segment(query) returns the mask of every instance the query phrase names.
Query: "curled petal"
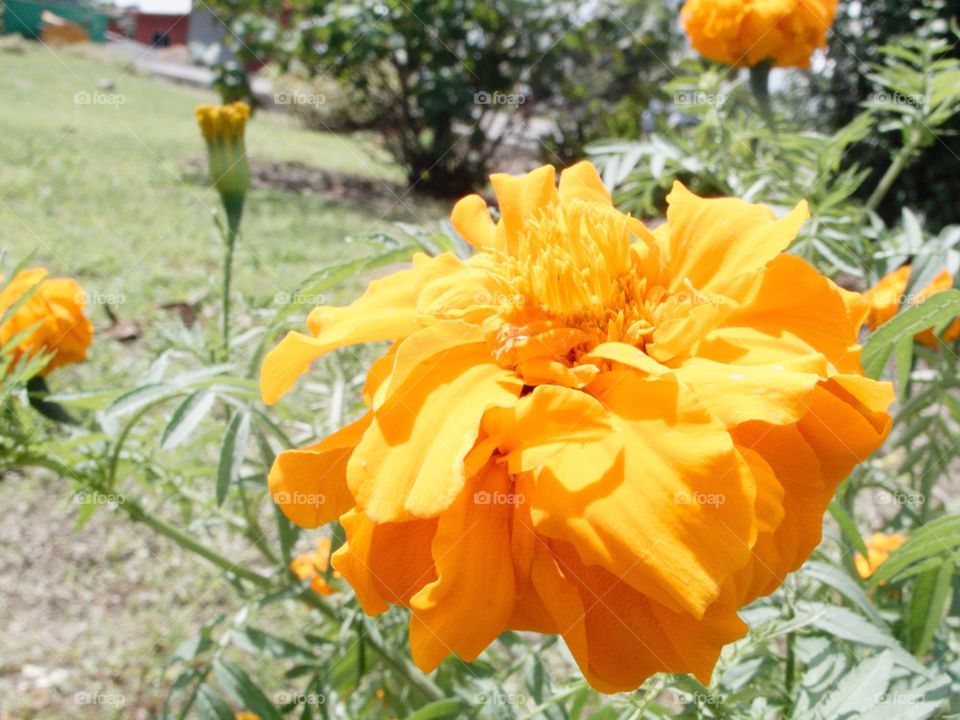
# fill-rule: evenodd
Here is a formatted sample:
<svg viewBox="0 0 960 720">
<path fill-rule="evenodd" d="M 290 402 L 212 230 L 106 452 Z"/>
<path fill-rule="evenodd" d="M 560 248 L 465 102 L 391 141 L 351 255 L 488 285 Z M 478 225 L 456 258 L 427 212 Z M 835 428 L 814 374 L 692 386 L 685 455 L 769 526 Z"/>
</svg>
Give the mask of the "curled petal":
<svg viewBox="0 0 960 720">
<path fill-rule="evenodd" d="M 513 374 L 491 363 L 486 344 L 469 344 L 447 348 L 431 356 L 422 352 L 421 344 L 429 346 L 438 340 L 433 334 L 422 339 L 415 335 L 410 337 L 397 351 L 396 375 L 405 377 L 403 381 L 388 380 L 389 391 L 374 412 L 373 422 L 348 462 L 348 483 L 360 507 L 376 522 L 389 522 L 418 517 L 433 517 L 449 507 L 462 489 L 465 477 L 464 461 L 477 439 L 482 417 L 489 408 L 514 404 L 522 389 L 522 384 Z M 399 365 L 407 342 L 413 349 L 410 354 L 423 360 L 410 368 Z"/>
<path fill-rule="evenodd" d="M 332 555 L 332 565 L 353 587 L 364 612 L 373 615 L 386 611 L 389 603 L 408 606 L 413 595 L 437 577 L 429 547 L 437 530 L 437 519 L 378 524 L 354 508 L 340 519 L 348 541 Z"/>
<path fill-rule="evenodd" d="M 667 222 L 662 239 L 665 245 L 662 249 L 672 276 L 671 290 L 679 290 L 687 278 L 698 289 L 708 291 L 737 275 L 761 269 L 788 247 L 809 215 L 806 203 L 802 202 L 782 219 L 778 220 L 769 208 L 732 198 L 704 199 L 694 195 L 677 181 L 668 197 Z"/>
<path fill-rule="evenodd" d="M 746 562 L 757 533 L 754 480 L 722 423 L 710 415 L 689 391 L 667 378 L 641 378 L 627 370 L 603 375 L 591 388 L 608 412 L 606 419 L 613 428 L 613 437 L 600 443 L 613 457 L 595 468 L 571 463 L 548 465 L 538 475 L 531 506 L 538 533 L 573 543 L 585 563 L 605 567 L 631 586 L 653 595 L 670 607 L 701 617 L 720 594 L 723 581 Z M 610 442 L 614 437 L 622 450 Z"/>
<path fill-rule="evenodd" d="M 431 672 L 451 651 L 470 663 L 506 628 L 514 607 L 515 581 L 510 544 L 513 505 L 510 501 L 510 479 L 503 465 L 491 463 L 469 483 L 453 505 L 440 516 L 432 546 L 437 578 L 419 591 L 411 600 L 410 644 L 414 660 L 421 669 Z"/>
<path fill-rule="evenodd" d="M 290 521 L 303 528 L 314 528 L 334 520 L 354 506 L 354 499 L 347 485 L 346 476 L 347 461 L 354 448 L 370 424 L 372 417 L 369 413 L 358 421 L 341 429 L 321 442 L 308 448 L 287 450 L 278 455 L 269 473 L 268 484 L 272 498 Z"/>
</svg>

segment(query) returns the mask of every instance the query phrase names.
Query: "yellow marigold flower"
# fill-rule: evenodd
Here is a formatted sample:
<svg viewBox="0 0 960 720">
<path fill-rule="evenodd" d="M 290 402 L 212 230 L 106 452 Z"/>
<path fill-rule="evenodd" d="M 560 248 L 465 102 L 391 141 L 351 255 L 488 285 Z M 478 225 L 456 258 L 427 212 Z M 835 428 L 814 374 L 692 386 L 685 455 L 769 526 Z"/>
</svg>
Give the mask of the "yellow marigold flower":
<svg viewBox="0 0 960 720">
<path fill-rule="evenodd" d="M 290 565 L 291 569 L 302 582 L 310 579 L 310 588 L 319 594 L 326 595 L 332 594 L 335 589 L 326 582 L 325 575 L 328 569 L 331 547 L 331 538 L 322 536 L 317 542 L 314 552 L 301 555 L 295 558 Z M 340 573 L 334 573 L 335 578 Z"/>
<path fill-rule="evenodd" d="M 879 566 L 887 560 L 890 554 L 897 549 L 906 541 L 906 537 L 901 533 L 886 534 L 877 532 L 865 541 L 867 552 L 867 558 L 857 552 L 854 558 L 855 566 L 861 578 L 866 579 L 872 576 Z"/>
<path fill-rule="evenodd" d="M 936 278 L 913 298 L 907 298 L 905 294 L 910 278 L 912 270 L 909 265 L 904 265 L 885 276 L 872 288 L 863 295 L 870 307 L 866 325 L 873 329 L 893 318 L 903 304 L 919 303 L 940 292 L 951 289 L 954 283 L 953 276 L 945 269 Z M 944 342 L 951 342 L 960 338 L 960 318 L 944 329 L 940 336 Z M 916 335 L 916 340 L 930 347 L 939 346 L 932 328 Z"/>
<path fill-rule="evenodd" d="M 837 5 L 836 0 L 687 0 L 681 11 L 681 20 L 694 48 L 709 60 L 740 67 L 753 66 L 769 60 L 776 67 L 808 67 L 813 50 L 824 47 L 826 35 L 833 22 Z"/>
<path fill-rule="evenodd" d="M 235 713 L 235 720 L 261 720 L 259 715 L 255 713 L 249 711 L 243 710 Z"/>
<path fill-rule="evenodd" d="M 52 353 L 51 358 L 39 374 L 44 375 L 58 367 L 85 360 L 86 352 L 92 341 L 93 327 L 84 314 L 85 296 L 83 289 L 75 280 L 68 278 L 47 278 L 48 272 L 45 268 L 31 268 L 19 272 L 0 292 L 0 317 L 29 292 L 33 290 L 28 300 L 0 325 L 0 346 L 5 345 L 15 336 L 31 327 L 36 328 L 22 339 L 13 350 L 15 364 L 24 356 L 32 357 L 41 353 Z"/>
<path fill-rule="evenodd" d="M 890 428 L 891 386 L 863 377 L 856 337 L 868 308 L 859 294 L 844 291 L 796 256 L 783 253 L 808 215 L 805 202 L 779 221 L 770 209 L 733 199 L 700 199 L 678 183 L 668 197 L 667 222 L 654 231 L 616 210 L 593 165 L 583 162 L 562 172 L 558 189 L 549 165 L 522 177 L 492 176 L 501 218 L 495 224 L 483 199 L 473 194 L 456 203 L 451 222 L 478 251 L 470 258 L 416 256 L 412 267 L 375 282 L 348 307 L 316 307 L 307 319 L 311 335 L 292 332 L 265 359 L 260 379 L 264 401 L 275 403 L 320 355 L 350 344 L 393 339 L 394 345 L 369 370 L 364 395 L 368 410 L 362 418 L 314 446 L 280 453 L 269 475 L 270 492 L 291 520 L 307 528 L 340 519 L 348 539 L 331 560 L 371 615 L 393 603 L 411 607 L 410 642 L 415 663 L 428 672 L 452 652 L 470 662 L 505 629 L 561 634 L 590 684 L 605 692 L 634 689 L 655 672 L 693 673 L 706 684 L 723 645 L 746 633 L 736 609 L 773 589 L 803 562 L 821 538 L 822 515 L 838 483 L 883 441 Z"/>
<path fill-rule="evenodd" d="M 207 143 L 209 168 L 212 183 L 222 195 L 232 194 L 241 195 L 249 189 L 250 177 L 244 142 L 244 132 L 246 123 L 250 115 L 250 108 L 245 102 L 235 102 L 224 105 L 204 105 L 196 107 L 195 114 L 202 133 Z"/>
</svg>

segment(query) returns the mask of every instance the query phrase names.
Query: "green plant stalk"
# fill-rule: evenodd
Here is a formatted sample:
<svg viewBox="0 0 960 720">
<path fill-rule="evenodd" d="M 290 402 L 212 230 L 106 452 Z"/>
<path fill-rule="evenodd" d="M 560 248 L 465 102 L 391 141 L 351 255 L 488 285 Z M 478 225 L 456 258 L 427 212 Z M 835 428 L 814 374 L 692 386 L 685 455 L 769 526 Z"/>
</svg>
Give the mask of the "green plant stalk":
<svg viewBox="0 0 960 720">
<path fill-rule="evenodd" d="M 772 61 L 766 60 L 751 67 L 749 73 L 749 82 L 752 92 L 757 100 L 758 106 L 765 121 L 772 127 L 774 126 L 774 121 L 769 89 L 769 78 L 772 67 Z"/>
<path fill-rule="evenodd" d="M 230 350 L 230 299 L 232 280 L 232 272 L 234 252 L 239 235 L 245 197 L 244 193 L 223 193 L 222 198 L 227 220 L 226 235 L 225 239 L 226 249 L 224 255 L 222 278 L 222 321 L 221 325 L 222 359 L 229 360 Z"/>
<path fill-rule="evenodd" d="M 899 150 L 897 154 L 866 203 L 865 208 L 868 212 L 876 210 L 899 176 L 907 166 L 918 145 L 917 141 L 911 140 Z"/>
<path fill-rule="evenodd" d="M 363 640 L 380 658 L 396 672 L 402 676 L 417 690 L 426 698 L 432 701 L 442 700 L 447 696 L 442 689 L 404 657 L 398 656 L 382 643 L 369 635 L 364 635 Z M 306 603 L 331 619 L 340 621 L 339 613 L 324 598 L 308 588 L 300 598 Z"/>
</svg>

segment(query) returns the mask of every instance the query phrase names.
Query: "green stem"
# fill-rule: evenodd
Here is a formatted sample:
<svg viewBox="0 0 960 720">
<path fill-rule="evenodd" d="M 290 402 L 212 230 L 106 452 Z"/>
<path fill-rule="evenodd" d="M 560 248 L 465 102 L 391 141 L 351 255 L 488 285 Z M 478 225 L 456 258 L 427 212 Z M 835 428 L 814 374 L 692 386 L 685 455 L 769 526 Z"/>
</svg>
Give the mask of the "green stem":
<svg viewBox="0 0 960 720">
<path fill-rule="evenodd" d="M 405 657 L 399 656 L 377 639 L 366 633 L 363 637 L 363 642 L 369 647 L 388 665 L 396 672 L 403 677 L 426 698 L 432 701 L 445 699 L 446 695 L 442 689 Z M 340 622 L 339 613 L 319 594 L 307 589 L 301 598 L 306 603 L 331 619 Z"/>
<path fill-rule="evenodd" d="M 766 60 L 755 65 L 750 68 L 750 87 L 757 101 L 760 110 L 763 117 L 768 124 L 773 127 L 774 121 L 769 89 L 769 78 L 772 67 L 772 61 Z"/>
<path fill-rule="evenodd" d="M 867 211 L 876 211 L 883 199 L 887 194 L 898 177 L 906 167 L 917 146 L 916 142 L 910 141 L 899 150 L 892 163 L 882 177 L 877 186 L 867 201 L 865 207 Z"/>
<path fill-rule="evenodd" d="M 229 360 L 230 348 L 230 300 L 232 277 L 233 258 L 236 244 L 238 240 L 245 196 L 241 193 L 226 193 L 222 197 L 227 219 L 226 246 L 222 278 L 222 323 L 221 327 L 222 359 Z"/>
<path fill-rule="evenodd" d="M 272 585 L 272 580 L 268 577 L 239 565 L 199 542 L 176 527 L 147 512 L 136 503 L 126 501 L 119 506 L 126 511 L 133 521 L 142 523 L 172 540 L 182 547 L 207 560 L 214 565 L 241 578 L 248 580 L 261 587 L 268 587 Z"/>
</svg>

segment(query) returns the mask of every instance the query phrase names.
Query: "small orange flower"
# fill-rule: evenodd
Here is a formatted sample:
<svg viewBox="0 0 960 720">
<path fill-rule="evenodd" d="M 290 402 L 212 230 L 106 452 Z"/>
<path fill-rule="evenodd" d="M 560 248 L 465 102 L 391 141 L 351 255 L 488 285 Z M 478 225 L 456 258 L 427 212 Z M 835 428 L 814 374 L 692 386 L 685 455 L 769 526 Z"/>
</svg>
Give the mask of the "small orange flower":
<svg viewBox="0 0 960 720">
<path fill-rule="evenodd" d="M 707 684 L 722 647 L 747 632 L 736 610 L 774 589 L 807 558 L 821 538 L 822 515 L 838 483 L 882 442 L 890 427 L 891 386 L 864 378 L 856 338 L 868 308 L 860 295 L 842 290 L 798 257 L 783 253 L 808 215 L 804 202 L 779 221 L 770 209 L 733 199 L 700 199 L 678 183 L 668 197 L 667 222 L 653 231 L 615 208 L 593 165 L 582 162 L 564 171 L 557 188 L 553 167 L 542 167 L 523 177 L 492 176 L 500 212 L 495 223 L 483 199 L 473 194 L 456 203 L 451 222 L 477 252 L 470 258 L 416 256 L 411 267 L 375 282 L 349 307 L 316 307 L 307 319 L 311 335 L 292 332 L 264 360 L 260 386 L 266 403 L 277 402 L 314 360 L 339 346 L 393 339 L 393 347 L 370 367 L 364 392 L 367 414 L 315 446 L 280 453 L 269 475 L 270 492 L 292 522 L 311 528 L 339 518 L 348 540 L 332 557 L 368 614 L 384 612 L 391 603 L 411 608 L 410 641 L 414 662 L 429 672 L 452 652 L 471 662 L 506 629 L 561 634 L 591 686 L 606 692 L 633 690 L 655 672 L 693 673 Z"/>
<path fill-rule="evenodd" d="M 888 559 L 889 555 L 906 541 L 906 537 L 901 533 L 886 534 L 877 532 L 865 541 L 867 552 L 867 558 L 857 552 L 854 558 L 855 566 L 860 577 L 864 579 L 871 577 L 878 567 Z"/>
<path fill-rule="evenodd" d="M 825 39 L 835 17 L 837 0 L 687 0 L 681 12 L 681 20 L 694 48 L 706 58 L 722 63 L 739 67 L 756 65 L 769 60 L 777 67 L 808 67 L 813 50 L 825 47 Z"/>
<path fill-rule="evenodd" d="M 92 341 L 93 327 L 83 312 L 85 297 L 83 289 L 75 280 L 67 278 L 47 279 L 48 271 L 42 267 L 22 270 L 0 291 L 0 317 L 36 286 L 28 300 L 0 325 L 0 346 L 5 345 L 15 336 L 31 327 L 36 327 L 13 348 L 14 362 L 19 362 L 23 356 L 32 357 L 41 353 L 52 353 L 51 359 L 39 374 L 44 375 L 56 368 L 85 359 L 87 349 Z"/>
<path fill-rule="evenodd" d="M 311 580 L 310 585 L 311 589 L 321 595 L 331 595 L 336 589 L 328 584 L 325 579 L 329 564 L 331 545 L 331 539 L 325 536 L 318 539 L 314 552 L 301 555 L 295 558 L 289 567 L 301 581 Z M 339 573 L 334 573 L 334 577 L 339 577 Z"/>
<path fill-rule="evenodd" d="M 872 330 L 893 318 L 903 304 L 921 303 L 936 294 L 953 288 L 954 278 L 947 270 L 943 270 L 935 279 L 913 298 L 907 298 L 905 294 L 912 271 L 910 265 L 904 265 L 883 277 L 876 285 L 864 294 L 865 300 L 869 303 L 870 309 L 866 323 Z M 951 342 L 960 338 L 960 317 L 941 332 L 941 339 L 945 342 Z M 939 346 L 932 328 L 916 335 L 916 340 L 930 347 Z"/>
</svg>

